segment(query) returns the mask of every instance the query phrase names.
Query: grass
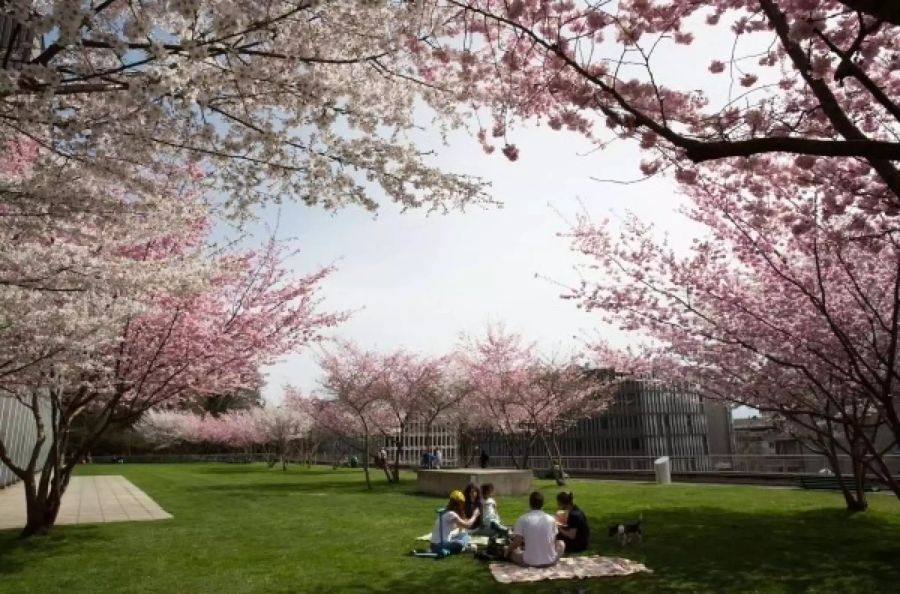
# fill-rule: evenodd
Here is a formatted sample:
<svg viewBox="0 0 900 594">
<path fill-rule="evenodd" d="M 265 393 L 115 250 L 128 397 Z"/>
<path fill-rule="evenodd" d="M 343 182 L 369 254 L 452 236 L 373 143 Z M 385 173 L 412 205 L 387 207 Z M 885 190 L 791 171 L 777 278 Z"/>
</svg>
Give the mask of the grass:
<svg viewBox="0 0 900 594">
<path fill-rule="evenodd" d="M 604 554 L 625 556 L 645 562 L 656 573 L 583 582 L 554 582 L 509 586 L 494 583 L 486 566 L 467 555 L 438 561 L 408 557 L 416 536 L 429 530 L 440 500 L 415 494 L 412 475 L 405 475 L 403 484 L 389 487 L 377 474 L 375 492 L 366 492 L 360 471 L 292 468 L 287 472 L 263 465 L 97 465 L 81 468 L 81 474 L 124 474 L 176 517 L 170 521 L 57 527 L 51 535 L 22 542 L 13 531 L 0 532 L 0 593 L 203 593 L 378 592 L 416 593 L 539 592 L 891 592 L 900 584 L 900 503 L 890 495 L 873 495 L 868 513 L 846 515 L 839 494 L 782 489 L 687 485 L 658 486 L 623 482 L 574 481 L 570 484 L 593 526 L 592 548 Z M 605 537 L 606 523 L 634 517 L 644 513 L 646 542 L 623 549 Z M 509 523 L 526 508 L 524 498 L 499 498 L 500 513 Z M 536 482 L 550 500 L 556 490 L 549 481 Z"/>
</svg>

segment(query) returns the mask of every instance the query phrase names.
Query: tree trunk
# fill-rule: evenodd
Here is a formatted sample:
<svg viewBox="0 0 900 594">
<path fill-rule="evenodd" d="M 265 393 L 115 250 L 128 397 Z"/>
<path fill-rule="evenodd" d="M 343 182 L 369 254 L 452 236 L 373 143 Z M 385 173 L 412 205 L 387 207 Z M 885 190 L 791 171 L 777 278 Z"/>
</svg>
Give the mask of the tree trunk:
<svg viewBox="0 0 900 594">
<path fill-rule="evenodd" d="M 867 503 L 864 489 L 858 488 L 861 480 L 864 482 L 865 472 L 862 473 L 862 480 L 857 473 L 857 461 L 852 459 L 853 477 L 855 486 L 852 490 L 845 485 L 837 454 L 833 448 L 829 447 L 823 452 L 834 470 L 834 475 L 838 482 L 841 491 L 844 498 L 847 511 L 853 513 L 867 510 Z"/>
<path fill-rule="evenodd" d="M 371 490 L 372 488 L 369 472 L 369 435 L 368 430 L 364 430 L 364 447 L 363 458 L 362 462 L 363 466 L 366 484 L 367 488 Z"/>
<path fill-rule="evenodd" d="M 403 438 L 406 434 L 405 428 L 401 426 L 400 431 L 397 436 L 397 447 L 394 448 L 394 482 L 400 485 L 400 457 L 403 453 Z"/>
<path fill-rule="evenodd" d="M 865 490 L 866 474 L 866 467 L 864 463 L 856 457 L 852 460 L 853 468 L 855 494 L 855 498 L 859 508 L 852 511 L 866 511 L 868 504 Z"/>
<path fill-rule="evenodd" d="M 61 497 L 57 494 L 42 493 L 32 476 L 24 481 L 26 497 L 26 511 L 27 515 L 26 524 L 21 533 L 21 537 L 25 538 L 35 535 L 48 534 L 55 522 L 59 509 Z"/>
<path fill-rule="evenodd" d="M 561 464 L 561 460 L 558 460 L 551 449 L 548 441 L 545 436 L 541 435 L 540 440 L 544 446 L 551 467 L 550 469 L 558 487 L 566 485 L 563 470 Z"/>
<path fill-rule="evenodd" d="M 564 486 L 566 483 L 566 477 L 563 465 L 561 453 L 555 433 L 551 433 L 551 441 L 554 447 L 556 464 L 555 462 L 555 468 L 557 472 L 556 477 L 557 486 Z"/>
<path fill-rule="evenodd" d="M 36 474 L 23 478 L 26 498 L 26 524 L 21 533 L 21 537 L 25 538 L 35 535 L 47 534 L 55 524 L 60 507 L 62 498 L 68 484 L 72 468 L 66 465 L 57 455 L 58 443 L 54 445 L 43 468 L 43 474 Z"/>
<path fill-rule="evenodd" d="M 516 450 L 511 440 L 508 438 L 506 439 L 507 445 L 507 450 L 510 457 L 513 463 L 513 466 L 517 469 L 521 469 Z"/>
</svg>

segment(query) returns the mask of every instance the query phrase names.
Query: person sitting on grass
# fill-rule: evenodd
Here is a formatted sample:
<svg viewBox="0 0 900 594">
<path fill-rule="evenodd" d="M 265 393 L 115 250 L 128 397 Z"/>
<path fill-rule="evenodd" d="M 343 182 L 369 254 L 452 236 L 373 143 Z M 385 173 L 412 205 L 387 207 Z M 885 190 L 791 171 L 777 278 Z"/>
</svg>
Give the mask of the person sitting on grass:
<svg viewBox="0 0 900 594">
<path fill-rule="evenodd" d="M 469 483 L 464 487 L 463 492 L 465 499 L 465 507 L 464 505 L 465 518 L 476 518 L 472 526 L 473 531 L 481 529 L 483 521 L 483 503 L 481 491 L 477 485 L 473 483 Z"/>
<path fill-rule="evenodd" d="M 480 534 L 491 536 L 504 536 L 508 533 L 509 529 L 502 524 L 497 507 L 496 502 L 492 495 L 495 487 L 490 483 L 487 483 L 481 486 L 481 491 L 483 503 L 483 519 Z"/>
<path fill-rule="evenodd" d="M 465 518 L 465 497 L 461 491 L 455 490 L 450 493 L 447 507 L 439 512 L 433 528 L 430 540 L 430 548 L 432 553 L 440 554 L 443 549 L 452 554 L 461 552 L 466 548 L 469 538 L 468 533 L 462 530 L 455 535 L 450 534 L 455 530 L 471 528 L 480 515 L 480 511 L 476 511 L 473 517 Z"/>
<path fill-rule="evenodd" d="M 565 519 L 559 523 L 557 539 L 565 544 L 565 552 L 570 553 L 584 552 L 588 547 L 590 532 L 587 516 L 574 503 L 574 493 L 563 491 L 557 494 L 557 502 L 560 509 L 565 512 Z"/>
<path fill-rule="evenodd" d="M 531 510 L 523 515 L 516 521 L 506 554 L 507 558 L 519 565 L 531 567 L 549 567 L 555 565 L 565 550 L 564 542 L 556 540 L 557 530 L 557 524 L 554 518 L 542 511 L 544 504 L 544 498 L 541 493 L 534 491 L 529 498 L 529 503 Z"/>
</svg>

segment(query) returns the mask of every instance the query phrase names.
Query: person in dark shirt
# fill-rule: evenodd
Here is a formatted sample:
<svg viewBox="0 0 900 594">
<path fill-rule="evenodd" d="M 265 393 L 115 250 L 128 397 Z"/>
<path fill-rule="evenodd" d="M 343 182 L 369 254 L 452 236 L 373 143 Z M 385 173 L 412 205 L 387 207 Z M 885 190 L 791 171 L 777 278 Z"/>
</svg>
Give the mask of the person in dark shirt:
<svg viewBox="0 0 900 594">
<path fill-rule="evenodd" d="M 480 456 L 480 464 L 481 468 L 487 468 L 489 460 L 489 456 L 486 450 L 482 448 Z"/>
<path fill-rule="evenodd" d="M 587 518 L 583 511 L 574 504 L 574 497 L 572 492 L 567 493 L 563 491 L 557 495 L 557 502 L 560 509 L 566 511 L 566 520 L 564 525 L 559 526 L 557 538 L 565 543 L 565 552 L 570 553 L 584 552 L 588 547 L 590 531 Z"/>
</svg>

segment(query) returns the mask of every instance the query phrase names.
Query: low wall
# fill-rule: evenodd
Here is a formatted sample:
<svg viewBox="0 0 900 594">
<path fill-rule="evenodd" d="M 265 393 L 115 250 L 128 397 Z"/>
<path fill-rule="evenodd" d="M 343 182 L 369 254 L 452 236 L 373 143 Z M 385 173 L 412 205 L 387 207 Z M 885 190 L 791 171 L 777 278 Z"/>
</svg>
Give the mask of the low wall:
<svg viewBox="0 0 900 594">
<path fill-rule="evenodd" d="M 493 483 L 495 495 L 526 495 L 532 491 L 533 472 L 529 470 L 501 469 L 470 469 L 417 470 L 417 487 L 420 492 L 433 495 L 445 497 L 454 489 L 461 489 L 470 482 L 479 485 L 487 483 Z"/>
</svg>

